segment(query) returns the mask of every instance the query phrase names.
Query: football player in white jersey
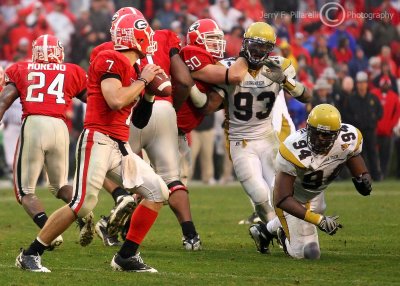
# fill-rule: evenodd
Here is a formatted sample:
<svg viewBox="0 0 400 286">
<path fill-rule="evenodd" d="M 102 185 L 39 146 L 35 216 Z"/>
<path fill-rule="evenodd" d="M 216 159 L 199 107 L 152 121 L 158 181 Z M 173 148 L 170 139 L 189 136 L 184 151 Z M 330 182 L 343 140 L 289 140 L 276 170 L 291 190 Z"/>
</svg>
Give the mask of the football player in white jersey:
<svg viewBox="0 0 400 286">
<path fill-rule="evenodd" d="M 279 142 L 283 142 L 288 136 L 296 131 L 295 126 L 289 113 L 288 110 L 285 99 L 284 91 L 282 89 L 278 95 L 275 101 L 274 106 L 272 110 L 272 125 L 279 139 Z M 252 224 L 256 223 L 260 221 L 260 219 L 255 210 L 254 204 L 250 198 L 250 203 L 251 203 L 254 211 L 248 218 L 240 220 L 238 224 Z"/>
<path fill-rule="evenodd" d="M 353 182 L 358 192 L 365 197 L 372 192 L 371 178 L 360 154 L 362 150 L 362 135 L 358 129 L 351 125 L 341 123 L 341 117 L 339 112 L 333 105 L 323 104 L 315 106 L 309 115 L 306 128 L 302 129 L 291 135 L 280 145 L 279 152 L 276 159 L 277 172 L 274 190 L 274 201 L 275 209 L 282 226 L 278 230 L 278 238 L 284 250 L 289 256 L 300 259 L 320 259 L 320 251 L 317 228 L 331 235 L 335 234 L 338 229 L 342 227 L 338 220 L 338 216 L 324 216 L 326 206 L 324 198 L 324 191 L 337 176 L 342 168 L 346 165 L 349 169 L 353 176 Z M 272 229 L 269 223 L 263 234 L 264 239 L 260 243 L 269 243 L 272 239 Z"/>
<path fill-rule="evenodd" d="M 311 96 L 302 84 L 295 80 L 295 70 L 290 60 L 279 56 L 269 56 L 270 52 L 274 49 L 276 41 L 276 34 L 271 26 L 263 22 L 255 22 L 245 31 L 241 54 L 247 59 L 249 66 L 248 72 L 240 84 L 221 87 L 224 91 L 226 106 L 228 110 L 226 124 L 228 131 L 229 149 L 236 175 L 248 195 L 254 204 L 256 211 L 263 223 L 250 227 L 250 234 L 257 243 L 262 227 L 276 216 L 271 200 L 271 196 L 275 172 L 274 164 L 279 145 L 279 141 L 272 125 L 272 117 L 271 112 L 278 94 L 282 88 L 288 92 L 297 99 L 303 102 L 309 101 Z M 228 67 L 231 66 L 236 59 L 231 58 L 219 62 Z M 260 253 L 268 253 L 268 248 L 259 249 Z"/>
</svg>

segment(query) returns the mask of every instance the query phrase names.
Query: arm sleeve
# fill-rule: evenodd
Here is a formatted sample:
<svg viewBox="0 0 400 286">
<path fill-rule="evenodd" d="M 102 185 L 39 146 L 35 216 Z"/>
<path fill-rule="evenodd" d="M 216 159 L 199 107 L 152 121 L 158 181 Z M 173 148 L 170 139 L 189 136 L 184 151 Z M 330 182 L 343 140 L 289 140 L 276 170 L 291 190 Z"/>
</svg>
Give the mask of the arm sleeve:
<svg viewBox="0 0 400 286">
<path fill-rule="evenodd" d="M 133 111 L 132 115 L 131 120 L 134 126 L 140 129 L 143 129 L 148 123 L 150 119 L 152 112 L 154 102 L 155 101 L 151 102 L 148 101 L 143 98 L 141 98 L 140 103 L 139 101 L 138 105 Z"/>
</svg>

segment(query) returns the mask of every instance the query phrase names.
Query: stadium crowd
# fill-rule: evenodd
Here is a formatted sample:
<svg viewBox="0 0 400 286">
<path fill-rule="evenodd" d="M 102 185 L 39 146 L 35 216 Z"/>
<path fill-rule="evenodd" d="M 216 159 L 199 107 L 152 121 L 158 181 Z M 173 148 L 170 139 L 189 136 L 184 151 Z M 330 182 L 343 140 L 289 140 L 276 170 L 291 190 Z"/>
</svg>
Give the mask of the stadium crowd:
<svg viewBox="0 0 400 286">
<path fill-rule="evenodd" d="M 298 80 L 314 92 L 311 104 L 303 104 L 287 96 L 288 108 L 297 129 L 304 127 L 308 114 L 314 106 L 323 103 L 335 104 L 343 116 L 343 121 L 359 128 L 364 135 L 364 152 L 373 179 L 378 181 L 390 175 L 400 178 L 400 106 L 399 102 L 400 76 L 400 5 L 399 1 L 381 0 L 362 1 L 358 0 L 338 1 L 344 8 L 345 13 L 332 16 L 344 21 L 334 28 L 324 24 L 319 11 L 329 1 L 321 0 L 264 1 L 260 0 L 194 0 L 149 0 L 145 1 L 129 0 L 40 0 L 0 0 L 0 83 L 4 81 L 3 72 L 11 63 L 31 58 L 31 42 L 41 34 L 54 34 L 64 43 L 67 62 L 75 63 L 86 69 L 92 48 L 110 39 L 109 32 L 111 19 L 114 12 L 123 6 L 132 6 L 142 11 L 154 30 L 169 29 L 178 34 L 184 46 L 186 29 L 197 19 L 213 18 L 225 33 L 226 42 L 226 57 L 238 56 L 244 31 L 254 21 L 266 21 L 274 26 L 277 36 L 277 44 L 274 52 L 290 59 L 297 72 Z M 214 154 L 225 168 L 217 166 L 215 175 L 203 174 L 204 183 L 213 184 L 217 178 L 224 182 L 232 181 L 231 168 L 228 160 L 223 160 L 222 144 L 216 143 Z M 71 144 L 75 145 L 83 125 L 83 105 L 75 100 L 68 113 Z M 209 132 L 206 141 L 222 142 L 221 122 L 218 115 L 212 115 L 205 126 L 196 131 L 193 140 L 214 126 L 215 132 Z M 70 175 L 74 169 L 74 148 L 70 148 L 71 159 Z M 3 175 L 7 175 L 10 163 L 1 162 Z M 202 170 L 211 170 L 212 160 L 206 160 L 209 164 L 202 164 Z M 15 123 L 4 121 L 3 134 Z M 367 13 L 373 17 L 357 17 Z M 212 152 L 206 152 L 207 156 L 212 156 Z M 196 149 L 201 150 L 195 142 Z"/>
</svg>

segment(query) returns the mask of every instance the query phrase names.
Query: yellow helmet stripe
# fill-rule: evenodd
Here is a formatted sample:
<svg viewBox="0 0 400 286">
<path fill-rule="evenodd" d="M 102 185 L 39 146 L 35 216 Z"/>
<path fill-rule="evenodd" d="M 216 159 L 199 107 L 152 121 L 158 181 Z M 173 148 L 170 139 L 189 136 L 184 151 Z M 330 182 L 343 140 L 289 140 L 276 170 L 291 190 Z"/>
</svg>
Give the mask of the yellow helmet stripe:
<svg viewBox="0 0 400 286">
<path fill-rule="evenodd" d="M 302 168 L 304 169 L 305 167 L 293 154 L 283 143 L 281 143 L 279 149 L 279 151 L 282 157 L 291 163 L 295 165 L 300 168 Z"/>
<path fill-rule="evenodd" d="M 354 151 L 357 151 L 358 150 L 361 143 L 363 139 L 363 138 L 362 134 L 358 128 L 356 128 L 357 132 L 357 143 L 355 148 Z"/>
</svg>

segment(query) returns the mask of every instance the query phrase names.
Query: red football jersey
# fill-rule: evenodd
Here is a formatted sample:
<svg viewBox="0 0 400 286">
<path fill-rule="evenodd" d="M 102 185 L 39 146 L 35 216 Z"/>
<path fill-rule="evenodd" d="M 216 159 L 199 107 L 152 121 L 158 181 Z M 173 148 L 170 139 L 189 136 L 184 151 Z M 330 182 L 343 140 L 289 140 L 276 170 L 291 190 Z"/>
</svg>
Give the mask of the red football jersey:
<svg viewBox="0 0 400 286">
<path fill-rule="evenodd" d="M 215 64 L 216 60 L 212 56 L 212 55 L 203 48 L 191 45 L 189 45 L 182 48 L 180 52 L 181 57 L 191 71 L 196 71 L 200 70 L 206 66 L 210 64 Z M 195 107 L 189 97 L 182 105 L 182 106 L 177 113 L 177 120 L 178 128 L 184 132 L 184 133 L 188 133 L 199 125 L 203 119 L 204 115 L 200 113 L 198 108 Z M 210 85 L 206 83 L 201 81 L 195 80 L 195 82 L 200 91 L 205 93 L 210 89 Z"/>
<path fill-rule="evenodd" d="M 129 128 L 131 112 L 134 105 L 133 103 L 119 110 L 112 110 L 108 105 L 101 91 L 101 80 L 109 74 L 114 77 L 119 77 L 123 87 L 128 87 L 136 80 L 138 76 L 133 67 L 125 56 L 119 52 L 112 50 L 106 50 L 100 52 L 94 59 L 89 68 L 88 77 L 88 84 L 87 88 L 88 92 L 87 104 L 87 108 L 84 126 L 85 128 L 97 131 L 123 141 L 127 143 L 129 135 Z"/>
<path fill-rule="evenodd" d="M 114 45 L 112 41 L 108 41 L 101 44 L 92 49 L 90 56 L 89 63 L 92 63 L 95 58 L 101 51 L 108 50 L 114 50 Z"/>
<path fill-rule="evenodd" d="M 22 119 L 30 115 L 40 115 L 49 116 L 66 120 L 66 112 L 72 98 L 84 93 L 86 89 L 87 80 L 86 73 L 82 68 L 74 64 L 68 63 L 45 63 L 19 62 L 10 66 L 6 71 L 5 79 L 7 83 L 13 83 L 16 87 L 18 91 L 23 111 Z"/>
<path fill-rule="evenodd" d="M 154 35 L 154 39 L 157 43 L 157 49 L 153 56 L 148 55 L 144 58 L 140 60 L 140 65 L 142 69 L 147 63 L 159 65 L 165 72 L 169 76 L 171 75 L 170 70 L 170 58 L 169 53 L 172 48 L 176 48 L 180 50 L 181 46 L 180 45 L 180 40 L 177 35 L 173 32 L 168 30 L 156 30 Z M 154 100 L 166 100 L 172 103 L 172 96 L 164 97 L 160 97 L 156 96 Z"/>
</svg>

